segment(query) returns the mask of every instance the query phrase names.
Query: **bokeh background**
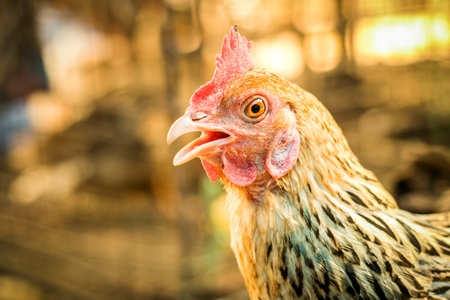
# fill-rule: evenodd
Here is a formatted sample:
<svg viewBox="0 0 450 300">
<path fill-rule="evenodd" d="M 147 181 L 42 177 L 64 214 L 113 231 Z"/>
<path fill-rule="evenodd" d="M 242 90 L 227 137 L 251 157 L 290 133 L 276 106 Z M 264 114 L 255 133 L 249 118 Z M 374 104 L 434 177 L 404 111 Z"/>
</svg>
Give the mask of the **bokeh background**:
<svg viewBox="0 0 450 300">
<path fill-rule="evenodd" d="M 375 172 L 382 182 L 397 198 L 401 207 L 420 214 L 450 210 L 450 29 L 450 0 L 165 0 L 1 0 L 0 5 L 0 299 L 19 300 L 56 299 L 249 299 L 230 248 L 221 184 L 209 184 L 198 160 L 174 169 L 172 165 L 173 154 L 196 135 L 188 135 L 169 147 L 165 141 L 169 126 L 185 109 L 194 90 L 213 76 L 214 58 L 231 26 L 237 24 L 241 33 L 255 42 L 252 51 L 257 65 L 278 73 L 315 94 L 328 107 L 342 127 L 353 149 L 364 165 Z"/>
</svg>

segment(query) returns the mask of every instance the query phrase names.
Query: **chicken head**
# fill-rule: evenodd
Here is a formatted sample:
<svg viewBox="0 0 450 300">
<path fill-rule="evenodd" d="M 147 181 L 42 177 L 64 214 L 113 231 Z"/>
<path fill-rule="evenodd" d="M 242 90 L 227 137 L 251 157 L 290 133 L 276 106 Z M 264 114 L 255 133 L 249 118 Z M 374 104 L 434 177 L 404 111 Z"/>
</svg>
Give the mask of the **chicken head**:
<svg viewBox="0 0 450 300">
<path fill-rule="evenodd" d="M 300 147 L 300 137 L 297 123 L 293 109 L 283 97 L 286 92 L 280 91 L 280 84 L 286 86 L 284 90 L 289 90 L 289 84 L 284 81 L 277 82 L 277 77 L 266 77 L 266 71 L 254 69 L 254 64 L 250 54 L 251 43 L 239 35 L 236 27 L 232 27 L 229 36 L 224 38 L 221 54 L 216 56 L 216 69 L 212 79 L 196 91 L 191 98 L 190 105 L 183 116 L 176 121 L 169 130 L 167 139 L 168 143 L 189 132 L 200 131 L 201 136 L 182 148 L 174 157 L 174 165 L 181 165 L 198 156 L 210 180 L 215 181 L 221 177 L 239 187 L 250 186 L 258 178 L 264 182 L 279 178 L 287 174 L 297 161 Z"/>
</svg>

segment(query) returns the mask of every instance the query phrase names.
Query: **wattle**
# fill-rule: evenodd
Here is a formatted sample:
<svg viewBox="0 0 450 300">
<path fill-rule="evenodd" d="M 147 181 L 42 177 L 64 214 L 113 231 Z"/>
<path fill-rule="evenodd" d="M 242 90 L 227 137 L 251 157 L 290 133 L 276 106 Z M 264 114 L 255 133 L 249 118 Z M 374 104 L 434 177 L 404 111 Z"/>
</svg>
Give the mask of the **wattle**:
<svg viewBox="0 0 450 300">
<path fill-rule="evenodd" d="M 205 159 L 201 159 L 201 162 L 210 181 L 214 182 L 218 180 L 221 176 L 221 172 L 219 168 L 216 167 L 210 163 L 206 160 Z"/>
<path fill-rule="evenodd" d="M 251 185 L 255 180 L 258 174 L 257 169 L 253 161 L 242 156 L 231 153 L 224 151 L 221 156 L 221 159 L 223 164 L 223 168 L 222 170 L 209 162 L 205 159 L 201 159 L 201 162 L 209 179 L 213 182 L 217 181 L 223 173 L 227 179 L 233 184 L 240 187 L 245 187 Z"/>
</svg>

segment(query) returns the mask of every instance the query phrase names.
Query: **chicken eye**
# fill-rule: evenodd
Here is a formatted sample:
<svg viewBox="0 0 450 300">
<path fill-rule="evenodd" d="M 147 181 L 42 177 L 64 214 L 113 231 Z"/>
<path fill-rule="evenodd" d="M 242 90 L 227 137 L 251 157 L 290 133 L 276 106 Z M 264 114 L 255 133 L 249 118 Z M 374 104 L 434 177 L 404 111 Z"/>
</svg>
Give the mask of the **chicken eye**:
<svg viewBox="0 0 450 300">
<path fill-rule="evenodd" d="M 259 98 L 254 98 L 250 100 L 250 102 L 247 101 L 244 105 L 244 114 L 248 117 L 252 119 L 256 119 L 262 116 L 263 116 L 266 111 L 266 104 L 265 99 L 258 97 Z"/>
</svg>

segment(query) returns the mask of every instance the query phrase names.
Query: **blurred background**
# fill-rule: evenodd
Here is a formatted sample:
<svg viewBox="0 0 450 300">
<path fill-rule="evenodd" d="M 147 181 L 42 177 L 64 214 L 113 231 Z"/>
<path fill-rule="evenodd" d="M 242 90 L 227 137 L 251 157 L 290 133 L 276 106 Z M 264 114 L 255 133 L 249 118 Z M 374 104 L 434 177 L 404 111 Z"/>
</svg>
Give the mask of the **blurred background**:
<svg viewBox="0 0 450 300">
<path fill-rule="evenodd" d="M 0 299 L 249 299 L 229 245 L 229 235 L 221 185 L 209 182 L 198 160 L 176 168 L 171 165 L 174 153 L 195 136 L 189 135 L 169 147 L 165 141 L 168 128 L 184 111 L 193 92 L 212 77 L 215 65 L 214 57 L 231 25 L 237 24 L 241 33 L 255 42 L 252 51 L 256 65 L 280 74 L 315 94 L 332 112 L 364 166 L 374 171 L 383 183 L 397 198 L 401 207 L 417 213 L 450 211 L 450 0 L 211 0 L 1 0 L 0 5 Z"/>
</svg>

